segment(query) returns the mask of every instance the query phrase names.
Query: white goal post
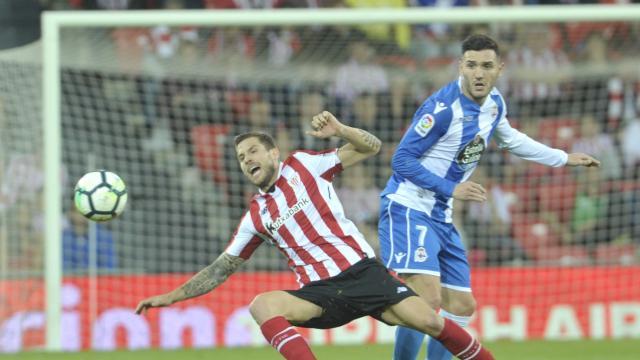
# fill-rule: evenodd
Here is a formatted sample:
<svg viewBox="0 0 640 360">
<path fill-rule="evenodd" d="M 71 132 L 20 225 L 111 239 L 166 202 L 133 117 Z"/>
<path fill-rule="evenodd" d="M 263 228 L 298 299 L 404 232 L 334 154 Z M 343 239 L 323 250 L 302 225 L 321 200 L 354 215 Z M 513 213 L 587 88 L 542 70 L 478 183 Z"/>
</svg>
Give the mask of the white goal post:
<svg viewBox="0 0 640 360">
<path fill-rule="evenodd" d="M 61 183 L 59 175 L 61 168 L 61 88 L 60 35 L 62 29 L 75 27 L 92 28 L 123 26 L 153 26 L 161 24 L 169 26 L 197 26 L 206 25 L 219 27 L 232 26 L 306 25 L 350 25 L 403 23 L 408 24 L 451 23 L 558 22 L 591 21 L 638 21 L 640 17 L 640 5 L 622 5 L 618 6 L 591 5 L 587 6 L 568 6 L 463 7 L 448 9 L 420 8 L 392 9 L 321 9 L 243 10 L 135 11 L 116 12 L 110 11 L 79 11 L 45 12 L 42 17 L 43 111 L 44 155 L 45 249 L 46 311 L 46 349 L 50 351 L 61 351 L 61 287 L 62 283 L 61 236 Z"/>
</svg>

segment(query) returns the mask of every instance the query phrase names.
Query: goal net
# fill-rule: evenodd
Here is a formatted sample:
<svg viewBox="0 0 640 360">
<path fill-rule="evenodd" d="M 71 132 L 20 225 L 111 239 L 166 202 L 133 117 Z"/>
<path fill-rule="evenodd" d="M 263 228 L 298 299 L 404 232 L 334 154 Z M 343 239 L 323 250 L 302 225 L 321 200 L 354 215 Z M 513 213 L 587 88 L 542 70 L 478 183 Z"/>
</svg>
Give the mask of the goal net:
<svg viewBox="0 0 640 360">
<path fill-rule="evenodd" d="M 161 347 L 257 346 L 266 344 L 246 308 L 254 296 L 262 291 L 298 287 L 282 256 L 272 247 L 264 243 L 235 276 L 211 294 L 137 317 L 132 311 L 142 298 L 172 290 L 223 252 L 255 189 L 243 178 L 234 155 L 233 135 L 250 130 L 264 130 L 274 135 L 284 157 L 294 149 L 320 150 L 340 145 L 306 136 L 312 115 L 328 109 L 345 123 L 367 129 L 384 141 L 381 154 L 343 173 L 333 182 L 348 214 L 376 250 L 379 194 L 391 174 L 390 159 L 416 109 L 434 91 L 456 78 L 461 41 L 471 33 L 486 33 L 498 40 L 506 66 L 497 86 L 506 98 L 511 124 L 538 141 L 567 151 L 589 153 L 603 161 L 600 169 L 549 168 L 520 160 L 491 144 L 472 179 L 487 188 L 490 199 L 484 203 L 455 203 L 455 222 L 467 246 L 478 310 L 470 329 L 486 339 L 564 339 L 640 337 L 639 246 L 640 236 L 639 139 L 640 69 L 637 63 L 640 35 L 639 8 L 631 5 L 618 12 L 591 6 L 591 15 L 562 6 L 550 10 L 534 7 L 505 16 L 502 9 L 482 8 L 448 12 L 413 10 L 393 19 L 394 11 L 295 12 L 296 20 L 281 11 L 224 13 L 238 21 L 206 21 L 216 12 L 124 13 L 64 13 L 55 21 L 57 38 L 44 36 L 43 44 L 59 50 L 59 88 L 43 86 L 43 66 L 56 60 L 42 54 L 41 44 L 0 54 L 0 353 L 45 347 L 69 350 Z M 129 203 L 122 217 L 107 223 L 88 223 L 72 209 L 73 184 L 87 171 L 105 168 L 120 175 L 128 186 Z M 337 330 L 303 332 L 313 344 L 392 342 L 394 329 L 365 318 Z M 45 174 L 42 158 L 58 145 L 61 152 L 59 169 Z M 45 184 L 60 184 L 48 194 L 59 197 L 60 208 L 47 208 L 42 200 Z M 45 293 L 45 262 L 63 272 L 57 288 L 51 276 Z M 47 233 L 44 220 L 61 222 L 61 236 Z M 59 113 L 59 138 L 42 127 L 55 119 Z M 53 245 L 60 245 L 61 259 L 47 253 Z M 48 327 L 45 314 L 64 328 Z M 53 114 L 42 110 L 44 95 Z M 477 22 L 482 18 L 496 18 L 491 24 Z"/>
</svg>

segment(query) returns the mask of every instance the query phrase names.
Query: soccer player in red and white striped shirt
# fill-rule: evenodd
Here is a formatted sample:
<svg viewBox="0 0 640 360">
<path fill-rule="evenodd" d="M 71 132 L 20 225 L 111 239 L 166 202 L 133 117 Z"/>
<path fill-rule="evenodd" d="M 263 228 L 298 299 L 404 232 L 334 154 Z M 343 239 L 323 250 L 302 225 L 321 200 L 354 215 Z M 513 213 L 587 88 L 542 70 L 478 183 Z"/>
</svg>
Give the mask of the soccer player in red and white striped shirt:
<svg viewBox="0 0 640 360">
<path fill-rule="evenodd" d="M 442 318 L 409 288 L 388 273 L 385 267 L 375 259 L 374 252 L 353 223 L 346 218 L 341 204 L 332 185 L 332 178 L 344 169 L 377 153 L 380 147 L 380 140 L 366 131 L 344 125 L 327 111 L 313 117 L 311 135 L 319 138 L 338 137 L 348 142 L 343 147 L 323 152 L 297 151 L 281 162 L 278 149 L 272 138 L 264 133 L 252 132 L 239 135 L 235 138 L 237 158 L 244 174 L 260 191 L 250 202 L 249 209 L 243 217 L 227 248 L 215 261 L 172 292 L 142 300 L 136 308 L 138 314 L 150 308 L 165 306 L 210 292 L 228 278 L 253 252 L 262 242 L 270 242 L 283 253 L 302 287 L 296 290 L 272 291 L 257 295 L 250 306 L 250 311 L 268 341 L 285 359 L 296 360 L 315 359 L 310 347 L 293 327 L 330 328 L 337 327 L 363 316 L 371 316 L 390 325 L 400 325 L 422 331 L 440 342 L 460 359 L 486 360 L 494 358 L 480 343 L 454 322 Z"/>
</svg>

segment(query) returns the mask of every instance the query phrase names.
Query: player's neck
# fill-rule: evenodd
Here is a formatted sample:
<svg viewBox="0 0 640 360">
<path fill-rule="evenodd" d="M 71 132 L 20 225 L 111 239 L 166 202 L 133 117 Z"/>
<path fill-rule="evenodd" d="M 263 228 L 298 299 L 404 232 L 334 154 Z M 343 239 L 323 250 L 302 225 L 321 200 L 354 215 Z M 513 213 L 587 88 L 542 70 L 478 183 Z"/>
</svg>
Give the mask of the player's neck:
<svg viewBox="0 0 640 360">
<path fill-rule="evenodd" d="M 264 193 L 269 193 L 274 191 L 275 189 L 275 178 L 272 182 L 271 180 L 269 184 L 259 188 Z"/>
<path fill-rule="evenodd" d="M 278 178 L 280 175 L 280 164 L 278 164 L 276 170 L 267 184 L 263 186 L 258 187 L 262 192 L 267 193 L 271 192 L 275 190 L 275 183 Z"/>
<path fill-rule="evenodd" d="M 466 89 L 463 89 L 462 91 L 463 95 L 473 102 L 481 106 L 483 105 L 488 96 L 488 95 L 481 98 L 477 98 L 472 96 Z"/>
</svg>

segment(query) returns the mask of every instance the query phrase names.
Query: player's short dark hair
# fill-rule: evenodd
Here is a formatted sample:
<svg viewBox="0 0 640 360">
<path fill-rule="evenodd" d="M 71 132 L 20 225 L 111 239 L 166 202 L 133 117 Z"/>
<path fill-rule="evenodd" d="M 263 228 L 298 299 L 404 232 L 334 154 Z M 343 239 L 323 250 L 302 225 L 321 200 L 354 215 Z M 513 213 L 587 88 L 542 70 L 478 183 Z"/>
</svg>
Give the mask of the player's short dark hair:
<svg viewBox="0 0 640 360">
<path fill-rule="evenodd" d="M 490 37 L 482 34 L 472 34 L 463 41 L 462 46 L 462 54 L 468 51 L 493 50 L 499 58 L 500 54 L 499 47 L 496 41 Z"/>
<path fill-rule="evenodd" d="M 258 131 L 252 131 L 246 132 L 235 136 L 234 141 L 235 146 L 237 147 L 239 143 L 249 138 L 257 138 L 262 145 L 268 150 L 270 150 L 276 147 L 276 143 L 272 136 L 266 133 Z"/>
</svg>

